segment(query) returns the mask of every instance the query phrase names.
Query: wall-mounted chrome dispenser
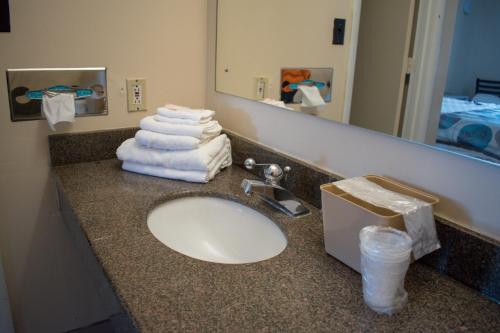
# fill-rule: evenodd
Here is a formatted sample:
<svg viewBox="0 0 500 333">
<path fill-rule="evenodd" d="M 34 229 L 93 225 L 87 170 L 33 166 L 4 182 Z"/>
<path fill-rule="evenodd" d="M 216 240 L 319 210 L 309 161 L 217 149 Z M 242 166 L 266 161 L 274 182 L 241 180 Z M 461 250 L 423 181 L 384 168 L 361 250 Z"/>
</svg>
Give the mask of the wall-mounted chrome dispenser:
<svg viewBox="0 0 500 333">
<path fill-rule="evenodd" d="M 313 86 L 317 88 L 325 103 L 330 103 L 332 100 L 332 92 L 333 68 L 282 68 L 281 71 L 281 83 L 280 81 L 281 93 L 280 100 L 287 104 L 299 104 L 301 100 L 297 98 L 298 87 L 302 85 L 307 86 Z"/>
<path fill-rule="evenodd" d="M 43 95 L 52 96 L 62 93 L 74 94 L 76 117 L 102 115 L 107 115 L 107 91 L 106 68 L 102 67 L 95 68 L 44 68 L 22 69 L 7 69 L 7 83 L 10 108 L 11 120 L 16 121 L 35 120 L 44 119 L 41 109 Z"/>
</svg>

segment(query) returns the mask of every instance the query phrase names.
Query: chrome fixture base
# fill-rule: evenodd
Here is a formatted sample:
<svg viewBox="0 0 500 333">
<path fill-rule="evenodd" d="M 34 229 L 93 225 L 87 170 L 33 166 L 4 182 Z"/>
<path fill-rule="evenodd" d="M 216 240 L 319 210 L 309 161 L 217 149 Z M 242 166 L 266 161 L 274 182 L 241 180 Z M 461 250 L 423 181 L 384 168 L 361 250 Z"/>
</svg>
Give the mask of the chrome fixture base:
<svg viewBox="0 0 500 333">
<path fill-rule="evenodd" d="M 256 166 L 267 166 L 264 170 L 265 181 L 244 179 L 241 185 L 244 192 L 247 196 L 251 196 L 254 193 L 258 194 L 263 200 L 275 208 L 292 217 L 297 217 L 305 215 L 309 213 L 309 210 L 290 192 L 279 185 L 280 180 L 290 172 L 291 168 L 287 165 L 283 170 L 278 164 L 257 164 L 254 159 L 249 158 L 243 163 L 248 170 L 252 170 Z"/>
</svg>

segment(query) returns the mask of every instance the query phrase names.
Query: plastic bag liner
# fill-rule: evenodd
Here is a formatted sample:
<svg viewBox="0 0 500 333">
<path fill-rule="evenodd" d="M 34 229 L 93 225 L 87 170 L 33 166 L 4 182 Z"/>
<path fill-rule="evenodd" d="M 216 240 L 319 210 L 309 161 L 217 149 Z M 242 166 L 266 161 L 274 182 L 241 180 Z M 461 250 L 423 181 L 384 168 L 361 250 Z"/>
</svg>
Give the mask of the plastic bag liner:
<svg viewBox="0 0 500 333">
<path fill-rule="evenodd" d="M 363 177 L 356 177 L 335 182 L 335 186 L 355 197 L 377 206 L 386 208 L 401 214 L 403 217 L 406 229 L 413 242 L 413 253 L 415 260 L 440 248 L 440 244 L 437 235 L 434 218 L 432 210 L 432 205 L 421 200 L 388 190 L 370 181 Z"/>
<path fill-rule="evenodd" d="M 409 266 L 412 242 L 411 238 L 404 232 L 390 227 L 372 226 L 367 226 L 361 230 L 360 235 L 361 263 L 361 268 L 364 302 L 373 310 L 380 314 L 392 314 L 403 308 L 407 302 L 407 293 L 404 287 L 404 281 L 407 270 Z"/>
</svg>

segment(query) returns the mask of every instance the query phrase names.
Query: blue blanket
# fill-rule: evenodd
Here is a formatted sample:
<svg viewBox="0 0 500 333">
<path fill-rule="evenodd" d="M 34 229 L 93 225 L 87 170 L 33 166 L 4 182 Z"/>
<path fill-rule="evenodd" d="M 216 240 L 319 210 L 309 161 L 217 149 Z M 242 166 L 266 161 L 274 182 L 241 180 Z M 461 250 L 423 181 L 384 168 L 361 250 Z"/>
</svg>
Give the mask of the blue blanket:
<svg viewBox="0 0 500 333">
<path fill-rule="evenodd" d="M 487 155 L 500 159 L 500 106 L 497 108 L 490 108 L 456 112 L 442 113 L 440 117 L 437 139 L 437 141 L 462 147 L 468 149 L 479 151 Z"/>
</svg>

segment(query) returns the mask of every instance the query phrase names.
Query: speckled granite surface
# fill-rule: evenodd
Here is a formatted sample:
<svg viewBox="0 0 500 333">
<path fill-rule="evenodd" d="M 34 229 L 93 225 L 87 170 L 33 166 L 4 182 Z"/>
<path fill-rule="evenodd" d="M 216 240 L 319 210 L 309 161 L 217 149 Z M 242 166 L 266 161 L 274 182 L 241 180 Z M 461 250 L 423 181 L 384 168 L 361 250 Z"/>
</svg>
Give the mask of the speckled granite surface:
<svg viewBox="0 0 500 333">
<path fill-rule="evenodd" d="M 453 277 L 497 301 L 500 302 L 500 242 L 485 236 L 466 229 L 451 222 L 437 218 L 436 228 L 441 245 L 440 249 L 423 257 L 421 261 L 448 275 Z"/>
<path fill-rule="evenodd" d="M 260 163 L 276 163 L 282 166 L 288 165 L 293 168 L 287 179 L 282 179 L 282 184 L 300 198 L 319 208 L 321 207 L 321 198 L 320 185 L 340 179 L 339 177 L 289 157 L 252 142 L 229 131 L 224 131 L 231 140 L 233 159 L 233 164 L 242 166 L 245 159 L 252 156 Z M 133 127 L 117 129 L 49 135 L 49 142 L 51 161 L 51 165 L 55 166 L 101 160 L 114 158 L 116 150 L 121 143 L 127 139 L 133 137 L 139 128 Z M 263 177 L 263 168 L 256 168 L 250 172 Z"/>
<path fill-rule="evenodd" d="M 436 222 L 438 235 L 443 248 L 425 257 L 421 261 L 446 274 L 480 291 L 498 302 L 500 301 L 500 242 L 489 238 L 462 227 L 452 222 L 437 218 Z M 257 144 L 229 131 L 225 131 L 232 141 L 233 164 L 242 166 L 244 160 L 248 157 L 252 157 L 261 162 L 268 162 L 277 163 L 283 166 L 288 165 L 292 167 L 292 171 L 287 180 L 283 179 L 284 186 L 300 198 L 318 208 L 321 206 L 320 185 L 333 181 L 339 177 L 300 161 L 267 147 Z M 60 165 L 114 158 L 116 149 L 122 141 L 134 135 L 138 128 L 125 128 L 119 129 L 77 133 L 59 134 L 49 136 L 51 158 L 53 165 Z M 262 168 L 256 168 L 252 173 L 262 177 Z"/>
<path fill-rule="evenodd" d="M 301 219 L 291 219 L 265 205 L 256 198 L 246 198 L 239 188 L 241 179 L 253 176 L 235 165 L 224 171 L 213 181 L 204 185 L 155 178 L 122 171 L 116 159 L 54 167 L 53 171 L 62 193 L 73 210 L 83 231 L 117 295 L 141 332 L 201 332 L 210 331 L 233 332 L 442 332 L 500 332 L 500 306 L 479 295 L 476 291 L 419 263 L 413 264 L 407 276 L 406 287 L 409 293 L 409 304 L 402 312 L 392 317 L 378 316 L 363 304 L 360 275 L 326 254 L 323 245 L 323 237 L 320 211 L 308 204 L 313 214 Z M 204 262 L 179 254 L 160 243 L 148 230 L 146 220 L 147 212 L 160 203 L 170 199 L 191 195 L 209 195 L 227 198 L 247 204 L 268 216 L 280 226 L 288 238 L 288 246 L 279 256 L 259 263 L 240 265 L 227 265 Z"/>
<path fill-rule="evenodd" d="M 138 128 L 123 128 L 119 129 L 115 129 L 94 131 L 74 133 L 53 134 L 48 136 L 51 161 L 51 165 L 54 166 L 92 161 L 115 158 L 115 153 L 120 144 L 127 139 L 134 136 Z"/>
</svg>

